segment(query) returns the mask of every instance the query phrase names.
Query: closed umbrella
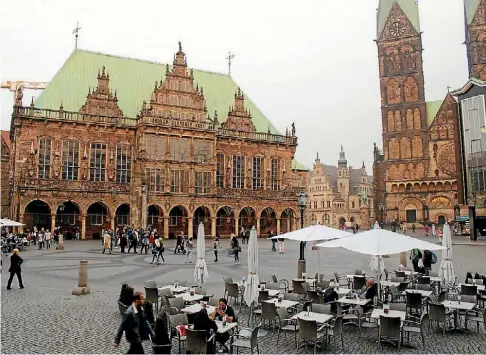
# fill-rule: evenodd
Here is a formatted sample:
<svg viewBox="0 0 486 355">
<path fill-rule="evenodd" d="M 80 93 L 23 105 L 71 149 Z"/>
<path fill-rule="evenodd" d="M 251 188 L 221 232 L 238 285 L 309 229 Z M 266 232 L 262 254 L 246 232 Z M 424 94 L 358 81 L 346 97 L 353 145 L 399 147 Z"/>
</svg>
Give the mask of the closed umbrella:
<svg viewBox="0 0 486 355">
<path fill-rule="evenodd" d="M 205 259 L 205 238 L 204 227 L 201 222 L 198 227 L 197 242 L 197 259 L 194 272 L 194 278 L 198 285 L 201 285 L 207 282 L 209 276 Z"/>
<path fill-rule="evenodd" d="M 258 256 L 259 254 L 258 249 L 257 234 L 254 225 L 251 230 L 248 245 L 248 276 L 246 282 L 244 297 L 245 302 L 248 306 L 252 306 L 252 304 L 258 302 L 259 291 L 258 289 L 259 285 L 258 266 Z"/>
<path fill-rule="evenodd" d="M 439 275 L 441 282 L 443 286 L 452 286 L 455 282 L 455 275 L 454 268 L 452 262 L 452 244 L 450 226 L 446 223 L 443 228 L 442 246 L 446 248 L 442 250 L 442 258 L 439 270 Z"/>
</svg>

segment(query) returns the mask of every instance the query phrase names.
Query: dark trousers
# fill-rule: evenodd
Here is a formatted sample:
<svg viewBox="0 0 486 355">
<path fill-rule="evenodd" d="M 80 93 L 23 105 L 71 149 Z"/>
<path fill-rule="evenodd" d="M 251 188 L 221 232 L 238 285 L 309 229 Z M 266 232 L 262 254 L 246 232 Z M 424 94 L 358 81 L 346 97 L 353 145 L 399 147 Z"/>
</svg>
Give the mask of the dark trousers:
<svg viewBox="0 0 486 355">
<path fill-rule="evenodd" d="M 121 245 L 121 253 L 125 253 L 125 245 Z"/>
<path fill-rule="evenodd" d="M 148 245 L 142 245 L 140 250 L 140 254 L 141 252 L 142 254 L 145 249 L 145 254 L 149 253 L 148 252 Z"/>
<path fill-rule="evenodd" d="M 216 263 L 218 260 L 218 250 L 214 250 L 215 260 Z"/>
<path fill-rule="evenodd" d="M 418 260 L 414 261 L 415 260 L 412 260 L 413 268 L 414 272 L 417 272 L 418 270 Z"/>
<path fill-rule="evenodd" d="M 276 241 L 277 240 L 272 239 L 272 251 L 276 251 L 276 245 L 275 247 Z"/>
<path fill-rule="evenodd" d="M 127 354 L 144 354 L 144 350 L 143 347 L 141 343 L 130 343 L 130 346 L 128 351 Z"/>
<path fill-rule="evenodd" d="M 135 240 L 134 242 L 130 242 L 128 250 L 127 254 L 128 253 L 130 253 L 130 251 L 133 247 L 134 251 L 134 253 L 137 253 L 137 243 Z"/>
<path fill-rule="evenodd" d="M 17 275 L 18 280 L 20 288 L 21 287 L 23 287 L 22 276 L 21 277 L 21 272 L 20 270 L 15 272 L 10 272 L 10 276 L 8 280 L 7 287 L 8 288 L 12 287 L 11 286 L 12 280 L 13 282 L 14 275 Z"/>
</svg>

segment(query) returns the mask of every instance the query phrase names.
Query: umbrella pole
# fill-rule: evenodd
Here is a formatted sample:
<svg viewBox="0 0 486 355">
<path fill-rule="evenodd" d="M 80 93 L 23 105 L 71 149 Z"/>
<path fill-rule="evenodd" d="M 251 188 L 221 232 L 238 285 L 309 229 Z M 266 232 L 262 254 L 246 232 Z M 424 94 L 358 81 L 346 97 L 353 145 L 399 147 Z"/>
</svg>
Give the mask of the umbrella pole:
<svg viewBox="0 0 486 355">
<path fill-rule="evenodd" d="M 381 256 L 377 256 L 378 266 L 378 276 L 377 274 L 378 282 L 378 301 L 381 301 L 381 265 L 379 257 Z"/>
</svg>

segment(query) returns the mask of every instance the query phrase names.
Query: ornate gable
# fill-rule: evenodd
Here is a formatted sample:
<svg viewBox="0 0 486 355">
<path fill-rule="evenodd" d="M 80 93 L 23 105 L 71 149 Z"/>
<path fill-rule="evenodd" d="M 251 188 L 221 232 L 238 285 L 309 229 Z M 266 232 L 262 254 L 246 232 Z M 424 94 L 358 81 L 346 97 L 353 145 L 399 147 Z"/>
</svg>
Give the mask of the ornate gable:
<svg viewBox="0 0 486 355">
<path fill-rule="evenodd" d="M 184 120 L 207 121 L 206 114 L 207 110 L 203 87 L 198 85 L 194 86 L 194 77 L 192 69 L 188 70 L 186 56 L 182 49 L 181 41 L 179 44 L 179 49 L 174 56 L 172 71 L 167 64 L 166 68 L 165 80 L 156 81 L 150 102 L 149 108 L 144 100 L 141 115 L 146 115 L 154 117 L 168 118 L 172 118 Z"/>
<path fill-rule="evenodd" d="M 436 115 L 429 129 L 429 133 L 431 141 L 438 140 L 448 140 L 454 138 L 454 129 L 455 122 L 457 118 L 455 113 L 457 109 L 456 107 L 457 103 L 453 97 L 450 93 L 448 93 Z"/>
<path fill-rule="evenodd" d="M 395 40 L 404 37 L 412 35 L 417 35 L 419 33 L 412 24 L 410 20 L 396 1 L 392 7 L 392 8 L 383 28 L 383 29 L 379 35 L 379 40 Z"/>
<path fill-rule="evenodd" d="M 81 107 L 80 112 L 85 114 L 106 116 L 113 117 L 123 117 L 123 113 L 118 106 L 118 100 L 116 92 L 113 95 L 109 87 L 109 74 L 105 70 L 105 66 L 103 66 L 101 72 L 98 72 L 98 85 L 92 92 L 90 87 L 85 104 Z"/>
<path fill-rule="evenodd" d="M 222 124 L 223 128 L 233 130 L 249 132 L 255 132 L 256 130 L 254 124 L 253 124 L 251 115 L 249 111 L 245 109 L 244 102 L 244 96 L 239 87 L 238 86 L 238 90 L 235 94 L 235 103 L 234 107 L 230 107 L 227 120 Z"/>
</svg>

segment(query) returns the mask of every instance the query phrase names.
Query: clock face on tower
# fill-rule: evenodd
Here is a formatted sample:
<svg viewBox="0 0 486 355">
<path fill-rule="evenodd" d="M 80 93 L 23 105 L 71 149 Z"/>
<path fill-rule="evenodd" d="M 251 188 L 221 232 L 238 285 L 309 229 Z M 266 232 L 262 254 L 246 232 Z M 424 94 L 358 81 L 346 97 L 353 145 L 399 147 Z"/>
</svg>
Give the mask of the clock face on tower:
<svg viewBox="0 0 486 355">
<path fill-rule="evenodd" d="M 405 33 L 405 29 L 404 25 L 400 22 L 395 22 L 393 23 L 392 23 L 389 29 L 391 35 L 395 37 L 397 37 L 402 35 Z"/>
</svg>

